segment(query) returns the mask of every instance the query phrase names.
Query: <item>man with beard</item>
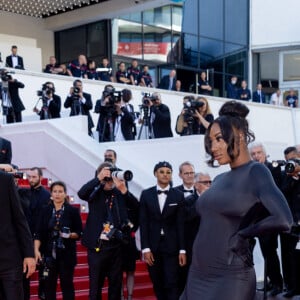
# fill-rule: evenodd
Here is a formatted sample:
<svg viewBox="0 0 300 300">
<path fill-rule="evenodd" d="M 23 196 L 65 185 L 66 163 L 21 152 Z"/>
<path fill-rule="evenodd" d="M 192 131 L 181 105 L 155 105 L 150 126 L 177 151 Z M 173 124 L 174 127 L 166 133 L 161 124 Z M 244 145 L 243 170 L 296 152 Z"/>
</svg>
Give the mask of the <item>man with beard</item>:
<svg viewBox="0 0 300 300">
<path fill-rule="evenodd" d="M 47 205 L 50 200 L 50 195 L 49 191 L 45 189 L 42 185 L 42 176 L 43 174 L 41 169 L 37 167 L 33 167 L 28 171 L 27 176 L 30 188 L 19 188 L 18 192 L 20 196 L 24 213 L 27 219 L 32 236 L 36 230 L 36 226 L 38 219 L 39 213 L 43 207 Z M 24 296 L 24 300 L 30 300 L 30 283 L 29 278 L 24 278 L 23 282 Z M 44 293 L 43 285 L 43 281 L 40 280 L 39 285 L 39 293 L 40 299 L 46 299 L 42 297 Z"/>
</svg>

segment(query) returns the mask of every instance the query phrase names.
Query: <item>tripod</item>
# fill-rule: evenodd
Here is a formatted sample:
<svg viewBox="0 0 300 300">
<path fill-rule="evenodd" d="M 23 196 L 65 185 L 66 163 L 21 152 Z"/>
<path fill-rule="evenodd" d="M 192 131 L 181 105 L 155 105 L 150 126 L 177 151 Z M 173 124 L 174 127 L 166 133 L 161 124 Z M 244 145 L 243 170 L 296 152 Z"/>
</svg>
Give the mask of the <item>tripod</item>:
<svg viewBox="0 0 300 300">
<path fill-rule="evenodd" d="M 150 120 L 149 112 L 149 108 L 146 106 L 140 106 L 141 110 L 143 113 L 142 124 L 139 131 L 138 136 L 138 140 L 142 139 L 141 138 L 141 135 L 144 129 L 145 135 L 145 139 L 150 139 L 151 137 L 149 130 Z"/>
</svg>

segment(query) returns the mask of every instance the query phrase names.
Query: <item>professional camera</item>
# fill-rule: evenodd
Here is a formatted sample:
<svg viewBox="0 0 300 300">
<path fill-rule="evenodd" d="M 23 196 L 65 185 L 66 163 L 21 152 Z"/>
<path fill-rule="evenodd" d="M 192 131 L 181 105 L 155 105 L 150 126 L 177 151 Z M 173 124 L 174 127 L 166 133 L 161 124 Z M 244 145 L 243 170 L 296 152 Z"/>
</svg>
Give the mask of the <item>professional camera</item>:
<svg viewBox="0 0 300 300">
<path fill-rule="evenodd" d="M 280 167 L 284 166 L 285 167 L 284 169 L 287 174 L 289 173 L 293 173 L 295 170 L 296 165 L 300 165 L 300 159 L 298 159 L 294 158 L 287 161 L 283 160 L 278 160 L 272 161 L 272 165 L 274 168 L 279 166 Z"/>
<path fill-rule="evenodd" d="M 142 100 L 142 104 L 146 106 L 148 106 L 153 99 L 151 95 L 151 93 L 146 92 L 142 92 L 142 96 L 143 96 Z"/>
<path fill-rule="evenodd" d="M 103 93 L 103 101 L 106 98 L 108 98 L 108 103 L 106 103 L 106 106 L 109 107 L 114 107 L 115 103 L 120 102 L 122 98 L 122 91 L 116 91 L 114 88 L 109 90 L 104 90 Z"/>
<path fill-rule="evenodd" d="M 42 87 L 42 89 L 37 91 L 37 96 L 40 97 L 47 97 L 54 93 L 54 89 L 46 84 L 43 84 Z"/>
<path fill-rule="evenodd" d="M 3 72 L 1 75 L 1 80 L 5 82 L 6 82 L 12 79 L 12 76 L 8 74 L 10 73 L 8 72 Z"/>
<path fill-rule="evenodd" d="M 122 223 L 120 229 L 115 228 L 111 228 L 110 232 L 107 235 L 108 240 L 117 240 L 122 242 L 123 243 L 127 244 L 129 241 L 130 231 L 134 226 L 134 225 L 130 220 L 126 220 L 126 222 Z"/>
<path fill-rule="evenodd" d="M 112 176 L 115 177 L 116 177 L 120 180 L 131 181 L 133 178 L 133 173 L 129 170 L 122 171 L 116 168 L 112 167 L 111 169 L 110 167 L 111 177 L 106 177 L 102 180 L 106 181 L 110 181 L 112 180 Z"/>
<path fill-rule="evenodd" d="M 194 122 L 194 118 L 195 112 L 198 108 L 201 108 L 204 104 L 204 102 L 195 100 L 195 99 L 191 97 L 190 96 L 186 102 L 184 102 L 184 112 L 183 114 L 185 123 L 190 123 L 190 124 Z"/>
<path fill-rule="evenodd" d="M 8 174 L 11 174 L 14 178 L 19 179 L 26 179 L 27 177 L 26 173 L 22 172 L 6 172 L 5 169 L 0 169 L 2 171 Z"/>
<path fill-rule="evenodd" d="M 55 244 L 56 244 L 56 248 L 61 249 L 65 249 L 64 240 L 63 241 L 64 236 L 65 234 L 65 236 L 70 234 L 70 228 L 68 227 L 62 227 L 61 230 L 59 226 L 55 226 L 52 232 L 52 238 Z"/>
</svg>

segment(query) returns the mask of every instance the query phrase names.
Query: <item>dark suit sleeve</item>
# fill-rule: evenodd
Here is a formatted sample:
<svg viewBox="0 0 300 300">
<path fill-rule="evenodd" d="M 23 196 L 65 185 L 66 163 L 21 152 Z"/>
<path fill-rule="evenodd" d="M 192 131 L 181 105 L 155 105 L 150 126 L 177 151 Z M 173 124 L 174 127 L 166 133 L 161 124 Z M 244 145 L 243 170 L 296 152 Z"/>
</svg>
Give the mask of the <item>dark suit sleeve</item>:
<svg viewBox="0 0 300 300">
<path fill-rule="evenodd" d="M 91 110 L 93 106 L 92 101 L 91 95 L 86 93 L 83 94 L 83 95 L 86 100 L 86 101 L 87 102 L 83 103 L 82 104 L 84 108 L 84 109 L 89 110 Z"/>
<path fill-rule="evenodd" d="M 72 105 L 72 101 L 73 103 L 72 97 L 70 97 L 68 96 L 65 101 L 64 103 L 64 107 L 66 108 L 70 108 Z"/>
<path fill-rule="evenodd" d="M 18 195 L 14 180 L 12 176 L 7 176 L 7 182 L 9 189 L 9 200 L 11 205 L 11 209 L 13 224 L 15 228 L 17 239 L 19 243 L 23 258 L 28 257 L 34 257 L 33 244 L 32 238 L 26 218 L 23 212 L 20 199 Z"/>
<path fill-rule="evenodd" d="M 149 231 L 148 226 L 149 222 L 148 217 L 149 217 L 147 211 L 147 204 L 145 196 L 145 191 L 143 191 L 140 198 L 140 212 L 139 221 L 140 225 L 141 245 L 141 249 L 150 248 L 149 237 Z"/>
<path fill-rule="evenodd" d="M 79 209 L 71 206 L 72 211 L 71 209 L 72 226 L 71 231 L 77 233 L 79 237 L 78 240 L 81 237 L 83 228 L 82 227 L 82 221 L 80 216 Z"/>
<path fill-rule="evenodd" d="M 80 199 L 90 202 L 94 200 L 95 200 L 97 192 L 101 189 L 103 188 L 98 179 L 99 178 L 94 178 L 82 186 L 78 192 L 78 195 Z"/>
<path fill-rule="evenodd" d="M 169 108 L 165 105 L 159 105 L 161 106 L 153 107 L 152 109 L 155 114 L 156 118 L 160 120 L 161 121 L 169 121 L 171 117 L 170 114 Z"/>
<path fill-rule="evenodd" d="M 183 193 L 180 192 L 178 193 L 179 197 L 177 215 L 177 221 L 176 219 L 177 228 L 178 240 L 179 250 L 185 250 L 185 243 L 184 230 L 185 216 L 186 214 L 184 204 L 184 197 Z"/>
<path fill-rule="evenodd" d="M 51 115 L 52 118 L 56 118 L 60 116 L 61 104 L 61 100 L 60 96 L 56 95 L 53 95 L 53 100 L 50 102 L 49 107 L 49 108 Z"/>
</svg>

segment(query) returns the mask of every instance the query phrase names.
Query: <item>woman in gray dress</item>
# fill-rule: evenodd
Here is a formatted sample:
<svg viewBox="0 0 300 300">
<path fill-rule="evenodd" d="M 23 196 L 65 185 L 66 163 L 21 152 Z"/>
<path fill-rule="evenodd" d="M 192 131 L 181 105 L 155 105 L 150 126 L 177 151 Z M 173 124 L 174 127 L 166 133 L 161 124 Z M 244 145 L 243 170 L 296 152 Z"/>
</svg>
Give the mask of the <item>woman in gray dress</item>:
<svg viewBox="0 0 300 300">
<path fill-rule="evenodd" d="M 235 101 L 225 102 L 219 112 L 219 117 L 209 126 L 205 138 L 206 151 L 221 165 L 230 164 L 231 170 L 216 177 L 210 189 L 201 195 L 196 204 L 196 209 L 201 218 L 200 227 L 193 246 L 193 257 L 185 290 L 181 296 L 181 300 L 251 300 L 255 299 L 256 283 L 255 272 L 253 267 L 252 252 L 254 245 L 254 237 L 269 233 L 288 231 L 292 223 L 292 217 L 284 197 L 275 184 L 270 172 L 264 165 L 251 161 L 247 147 L 248 143 L 254 139 L 254 135 L 249 130 L 246 117 L 250 110 L 243 104 Z"/>
</svg>

